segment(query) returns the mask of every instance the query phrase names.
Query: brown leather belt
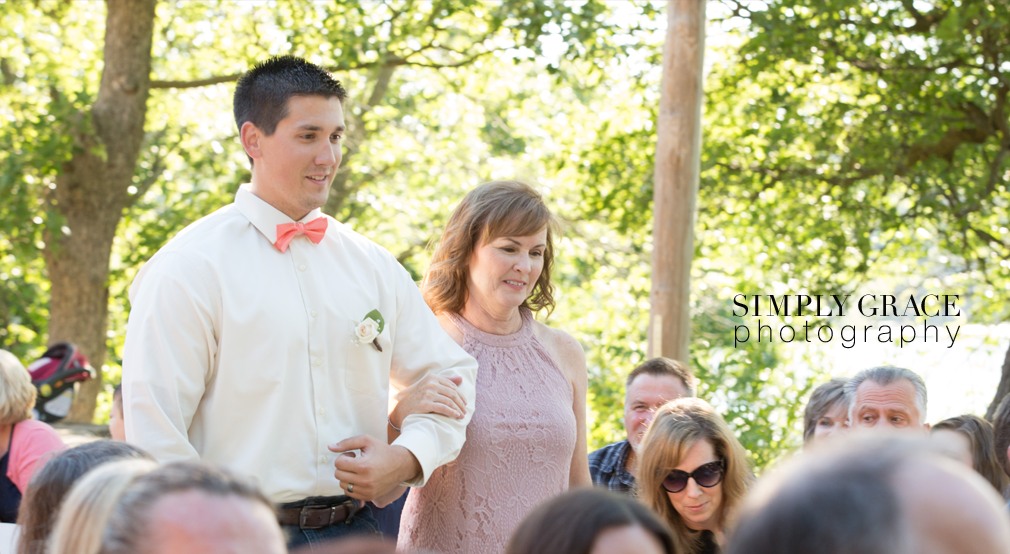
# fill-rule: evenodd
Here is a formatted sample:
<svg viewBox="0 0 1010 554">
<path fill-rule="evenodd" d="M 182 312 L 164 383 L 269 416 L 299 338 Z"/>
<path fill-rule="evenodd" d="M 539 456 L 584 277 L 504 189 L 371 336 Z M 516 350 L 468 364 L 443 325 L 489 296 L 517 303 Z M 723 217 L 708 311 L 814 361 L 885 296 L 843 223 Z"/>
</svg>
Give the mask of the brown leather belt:
<svg viewBox="0 0 1010 554">
<path fill-rule="evenodd" d="M 279 525 L 286 525 L 297 526 L 301 529 L 321 529 L 337 523 L 349 521 L 365 504 L 347 496 L 332 496 L 330 497 L 311 497 L 302 501 L 281 505 L 277 510 L 277 517 Z"/>
</svg>

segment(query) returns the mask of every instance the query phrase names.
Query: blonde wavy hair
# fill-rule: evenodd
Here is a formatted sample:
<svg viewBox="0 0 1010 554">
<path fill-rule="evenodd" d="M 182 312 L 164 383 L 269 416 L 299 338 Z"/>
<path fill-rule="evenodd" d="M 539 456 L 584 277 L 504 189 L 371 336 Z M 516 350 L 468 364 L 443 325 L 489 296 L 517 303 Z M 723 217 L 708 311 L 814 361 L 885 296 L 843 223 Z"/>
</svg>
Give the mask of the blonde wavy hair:
<svg viewBox="0 0 1010 554">
<path fill-rule="evenodd" d="M 32 383 L 29 372 L 13 354 L 5 350 L 0 350 L 0 425 L 13 425 L 25 420 L 31 419 L 37 393 L 36 389 Z"/>
<path fill-rule="evenodd" d="M 452 312 L 459 313 L 466 303 L 469 262 L 472 254 L 480 246 L 500 237 L 533 235 L 547 228 L 543 270 L 530 295 L 522 305 L 535 313 L 545 308 L 549 314 L 554 309 L 553 286 L 550 280 L 553 268 L 554 252 L 553 236 L 559 231 L 559 222 L 546 205 L 541 195 L 527 184 L 516 181 L 494 181 L 481 184 L 467 194 L 454 211 L 433 253 L 430 265 L 422 282 L 421 289 L 425 300 L 434 313 Z"/>
<path fill-rule="evenodd" d="M 745 495 L 752 479 L 746 452 L 723 419 L 710 404 L 698 398 L 680 398 L 664 405 L 658 410 L 644 437 L 638 469 L 638 497 L 662 517 L 673 529 L 678 552 L 692 554 L 698 551 L 701 534 L 689 528 L 672 505 L 662 484 L 669 472 L 679 465 L 691 447 L 702 439 L 710 442 L 717 457 L 723 461 L 725 472 L 722 483 L 722 500 L 718 517 L 718 525 L 724 530 Z"/>
</svg>

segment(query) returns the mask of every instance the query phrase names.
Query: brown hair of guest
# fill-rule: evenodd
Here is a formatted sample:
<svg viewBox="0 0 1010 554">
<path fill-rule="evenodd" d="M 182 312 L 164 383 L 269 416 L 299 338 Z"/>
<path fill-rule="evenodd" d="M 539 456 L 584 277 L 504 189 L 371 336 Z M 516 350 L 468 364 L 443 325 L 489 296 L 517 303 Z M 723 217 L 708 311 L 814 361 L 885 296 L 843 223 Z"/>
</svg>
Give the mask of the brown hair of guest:
<svg viewBox="0 0 1010 554">
<path fill-rule="evenodd" d="M 155 461 L 153 457 L 138 447 L 123 442 L 103 440 L 84 444 L 61 452 L 50 459 L 34 473 L 25 491 L 20 508 L 17 521 L 20 531 L 16 554 L 45 554 L 48 539 L 56 523 L 60 507 L 69 490 L 85 473 L 102 464 L 118 460 L 137 459 Z"/>
<path fill-rule="evenodd" d="M 691 554 L 697 550 L 701 533 L 691 530 L 673 506 L 662 484 L 667 475 L 679 464 L 693 445 L 701 440 L 708 440 L 712 446 L 716 456 L 724 462 L 724 475 L 722 483 L 722 499 L 719 516 L 719 524 L 723 529 L 727 527 L 734 512 L 746 494 L 752 477 L 746 452 L 724 420 L 709 403 L 697 398 L 681 398 L 663 405 L 657 412 L 643 440 L 638 479 L 638 497 L 658 514 L 673 530 L 678 552 Z"/>
<path fill-rule="evenodd" d="M 992 420 L 994 435 L 995 451 L 998 459 L 1004 470 L 1004 473 L 1010 477 L 1010 451 L 1010 395 L 1006 395 L 999 404 L 993 415 Z"/>
<path fill-rule="evenodd" d="M 637 366 L 631 371 L 626 379 L 626 387 L 630 387 L 633 381 L 640 375 L 645 374 L 656 376 L 667 376 L 675 378 L 681 381 L 688 396 L 694 397 L 696 393 L 694 384 L 695 380 L 693 372 L 687 365 L 680 361 L 664 357 L 656 357 L 648 360 Z"/>
<path fill-rule="evenodd" d="M 529 185 L 516 181 L 494 181 L 481 184 L 468 193 L 453 212 L 443 234 L 435 248 L 421 287 L 425 301 L 435 314 L 446 312 L 460 313 L 466 303 L 470 258 L 478 247 L 500 237 L 533 235 L 547 228 L 543 270 L 530 296 L 522 305 L 535 313 L 543 309 L 550 313 L 554 308 L 553 287 L 550 279 L 553 268 L 554 252 L 553 236 L 558 232 L 559 222 L 545 204 L 541 195 Z"/>
<path fill-rule="evenodd" d="M 844 388 L 849 379 L 836 377 L 827 382 L 820 385 L 814 390 L 804 410 L 804 422 L 803 439 L 804 443 L 809 443 L 813 436 L 820 418 L 839 403 L 848 404 Z"/>
<path fill-rule="evenodd" d="M 966 414 L 946 419 L 933 425 L 930 431 L 947 430 L 958 432 L 967 437 L 971 446 L 971 451 L 974 469 L 992 485 L 1000 495 L 1004 495 L 1010 485 L 1010 479 L 1004 471 L 998 452 L 995 447 L 993 425 L 976 415 Z M 1006 450 L 1001 454 L 1006 458 Z"/>
<path fill-rule="evenodd" d="M 590 554 L 597 539 L 605 530 L 628 526 L 639 526 L 657 540 L 666 554 L 677 553 L 673 536 L 666 524 L 644 505 L 625 495 L 597 488 L 582 488 L 568 491 L 537 507 L 520 523 L 510 540 L 504 554 Z"/>
</svg>

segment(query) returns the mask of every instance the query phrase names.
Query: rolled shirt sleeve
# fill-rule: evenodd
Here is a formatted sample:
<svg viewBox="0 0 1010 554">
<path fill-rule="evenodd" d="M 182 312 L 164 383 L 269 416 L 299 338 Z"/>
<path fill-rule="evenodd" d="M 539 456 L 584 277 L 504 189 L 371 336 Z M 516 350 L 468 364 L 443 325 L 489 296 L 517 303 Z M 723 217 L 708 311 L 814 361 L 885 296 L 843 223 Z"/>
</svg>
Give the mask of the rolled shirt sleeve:
<svg viewBox="0 0 1010 554">
<path fill-rule="evenodd" d="M 419 478 L 404 484 L 411 486 L 423 486 L 437 467 L 452 461 L 458 456 L 466 437 L 466 427 L 472 417 L 475 406 L 475 388 L 477 362 L 449 337 L 424 301 L 422 295 L 405 270 L 400 266 L 396 291 L 402 300 L 397 315 L 397 332 L 391 367 L 390 381 L 400 389 L 413 384 L 431 372 L 446 377 L 461 377 L 462 381 L 458 388 L 467 403 L 463 420 L 432 414 L 413 414 L 404 418 L 401 435 L 391 444 L 404 447 L 412 453 L 421 465 L 422 474 Z"/>
</svg>

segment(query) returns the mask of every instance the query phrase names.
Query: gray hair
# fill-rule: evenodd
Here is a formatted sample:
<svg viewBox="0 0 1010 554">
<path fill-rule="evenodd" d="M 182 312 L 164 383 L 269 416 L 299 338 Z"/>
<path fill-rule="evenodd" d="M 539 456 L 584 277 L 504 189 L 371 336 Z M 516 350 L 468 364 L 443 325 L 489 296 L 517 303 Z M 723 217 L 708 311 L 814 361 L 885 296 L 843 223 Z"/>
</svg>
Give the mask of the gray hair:
<svg viewBox="0 0 1010 554">
<path fill-rule="evenodd" d="M 914 387 L 916 391 L 915 400 L 916 407 L 920 415 L 919 425 L 925 424 L 927 411 L 927 392 L 925 383 L 919 375 L 907 369 L 891 366 L 878 366 L 861 371 L 846 384 L 844 388 L 846 396 L 849 400 L 849 413 L 850 425 L 853 415 L 852 411 L 855 407 L 856 390 L 865 381 L 872 381 L 885 386 L 903 379 L 909 381 Z"/>
<path fill-rule="evenodd" d="M 150 508 L 160 499 L 171 494 L 193 491 L 219 496 L 234 496 L 261 503 L 274 513 L 274 506 L 253 482 L 226 469 L 198 462 L 179 462 L 168 464 L 136 479 L 122 495 L 113 511 L 103 534 L 100 554 L 134 554 L 146 552 L 150 535 Z"/>
</svg>

